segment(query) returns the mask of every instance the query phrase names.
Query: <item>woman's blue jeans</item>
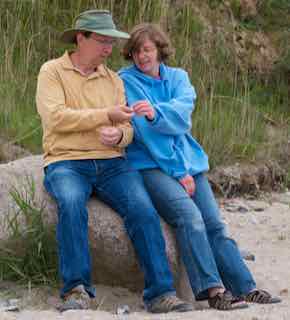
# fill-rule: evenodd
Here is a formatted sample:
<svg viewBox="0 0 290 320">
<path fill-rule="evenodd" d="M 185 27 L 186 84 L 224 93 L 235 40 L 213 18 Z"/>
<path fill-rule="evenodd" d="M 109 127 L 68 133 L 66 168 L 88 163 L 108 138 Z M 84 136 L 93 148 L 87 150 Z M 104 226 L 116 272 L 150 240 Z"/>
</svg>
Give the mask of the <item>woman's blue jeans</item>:
<svg viewBox="0 0 290 320">
<path fill-rule="evenodd" d="M 144 273 L 145 285 L 143 297 L 146 303 L 157 297 L 167 294 L 174 294 L 173 281 L 165 250 L 165 243 L 163 238 L 158 215 L 144 186 L 143 179 L 139 172 L 131 169 L 125 159 L 121 158 L 98 160 L 66 160 L 50 164 L 45 169 L 45 177 L 44 184 L 47 190 L 57 202 L 58 212 L 57 237 L 60 273 L 63 281 L 62 296 L 76 286 L 82 283 L 90 295 L 94 297 L 94 292 L 91 286 L 91 265 L 88 240 L 88 212 L 86 206 L 87 202 L 93 191 L 96 193 L 97 197 L 115 210 L 123 219 L 126 230 L 134 246 L 141 268 Z"/>
<path fill-rule="evenodd" d="M 207 289 L 209 288 L 223 285 L 235 295 L 239 295 L 247 293 L 256 287 L 255 282 L 249 270 L 242 259 L 240 252 L 235 242 L 227 236 L 224 224 L 221 220 L 219 209 L 211 188 L 205 175 L 201 174 L 194 176 L 196 186 L 196 190 L 192 198 L 188 195 L 178 181 L 174 179 L 157 169 L 140 171 L 143 177 L 146 188 L 150 195 L 156 209 L 166 222 L 174 228 L 181 256 L 185 265 L 193 292 L 197 300 L 201 300 L 207 298 Z"/>
</svg>

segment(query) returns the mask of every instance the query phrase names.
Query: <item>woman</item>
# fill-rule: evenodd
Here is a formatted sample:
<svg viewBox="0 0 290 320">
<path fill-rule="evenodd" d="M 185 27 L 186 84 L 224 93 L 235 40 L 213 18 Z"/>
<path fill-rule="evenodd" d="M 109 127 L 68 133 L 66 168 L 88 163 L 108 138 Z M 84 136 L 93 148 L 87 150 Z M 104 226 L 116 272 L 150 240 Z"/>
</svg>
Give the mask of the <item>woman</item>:
<svg viewBox="0 0 290 320">
<path fill-rule="evenodd" d="M 242 307 L 248 306 L 245 302 L 270 303 L 280 302 L 280 298 L 272 297 L 267 291 L 256 289 L 256 284 L 249 270 L 243 260 L 235 242 L 227 236 L 224 224 L 222 223 L 218 207 L 212 191 L 204 172 L 208 170 L 208 160 L 207 156 L 201 147 L 193 138 L 190 133 L 191 127 L 191 117 L 196 97 L 195 91 L 191 84 L 187 74 L 184 70 L 170 67 L 164 63 L 172 52 L 168 37 L 161 31 L 157 25 L 144 23 L 136 26 L 131 33 L 131 37 L 124 47 L 124 58 L 133 61 L 133 65 L 120 70 L 119 74 L 124 82 L 128 105 L 133 108 L 136 115 L 133 119 L 135 134 L 133 143 L 127 148 L 128 158 L 132 165 L 142 173 L 146 186 L 159 213 L 164 219 L 169 224 L 174 228 L 181 255 L 185 265 L 193 292 L 197 300 L 207 299 L 210 307 L 222 310 L 229 310 L 237 307 L 237 302 L 243 301 Z"/>
</svg>

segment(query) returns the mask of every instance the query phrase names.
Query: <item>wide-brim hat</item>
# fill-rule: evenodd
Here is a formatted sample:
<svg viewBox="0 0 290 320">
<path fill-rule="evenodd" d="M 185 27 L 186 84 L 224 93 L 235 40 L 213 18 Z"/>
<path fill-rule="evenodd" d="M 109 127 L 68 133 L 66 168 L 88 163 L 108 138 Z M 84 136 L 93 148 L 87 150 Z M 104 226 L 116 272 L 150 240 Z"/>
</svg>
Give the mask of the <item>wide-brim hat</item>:
<svg viewBox="0 0 290 320">
<path fill-rule="evenodd" d="M 93 32 L 101 35 L 108 36 L 115 38 L 127 39 L 131 38 L 129 34 L 125 32 L 117 30 L 115 25 L 113 21 L 111 13 L 107 10 L 88 10 L 78 15 L 75 19 L 75 24 L 73 28 L 65 30 L 62 34 L 60 38 L 63 42 L 68 43 L 74 43 L 75 39 L 76 33 L 80 31 L 84 31 Z"/>
</svg>

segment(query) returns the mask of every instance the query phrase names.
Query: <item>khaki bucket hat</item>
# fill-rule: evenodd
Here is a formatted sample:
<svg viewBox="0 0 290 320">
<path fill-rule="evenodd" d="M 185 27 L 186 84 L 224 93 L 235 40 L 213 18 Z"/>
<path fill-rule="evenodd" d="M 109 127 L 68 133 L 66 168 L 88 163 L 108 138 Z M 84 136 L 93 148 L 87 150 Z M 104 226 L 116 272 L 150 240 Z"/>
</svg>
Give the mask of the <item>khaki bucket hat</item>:
<svg viewBox="0 0 290 320">
<path fill-rule="evenodd" d="M 63 42 L 68 43 L 74 43 L 75 39 L 76 33 L 80 31 L 87 31 L 96 33 L 101 35 L 124 39 L 129 39 L 130 35 L 126 32 L 118 31 L 113 21 L 111 13 L 107 10 L 90 10 L 80 13 L 75 19 L 75 25 L 73 28 L 65 30 L 62 34 L 60 38 Z"/>
</svg>

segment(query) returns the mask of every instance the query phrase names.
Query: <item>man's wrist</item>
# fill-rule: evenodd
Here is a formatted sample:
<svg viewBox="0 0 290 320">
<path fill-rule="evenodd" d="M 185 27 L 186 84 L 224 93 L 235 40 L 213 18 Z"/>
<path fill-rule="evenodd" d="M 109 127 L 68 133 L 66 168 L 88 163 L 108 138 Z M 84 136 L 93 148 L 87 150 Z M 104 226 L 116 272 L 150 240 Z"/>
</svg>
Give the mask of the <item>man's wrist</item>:
<svg viewBox="0 0 290 320">
<path fill-rule="evenodd" d="M 122 129 L 121 128 L 117 128 L 120 130 L 121 134 L 119 139 L 117 143 L 115 144 L 119 145 L 122 141 L 124 136 L 124 133 Z"/>
</svg>

